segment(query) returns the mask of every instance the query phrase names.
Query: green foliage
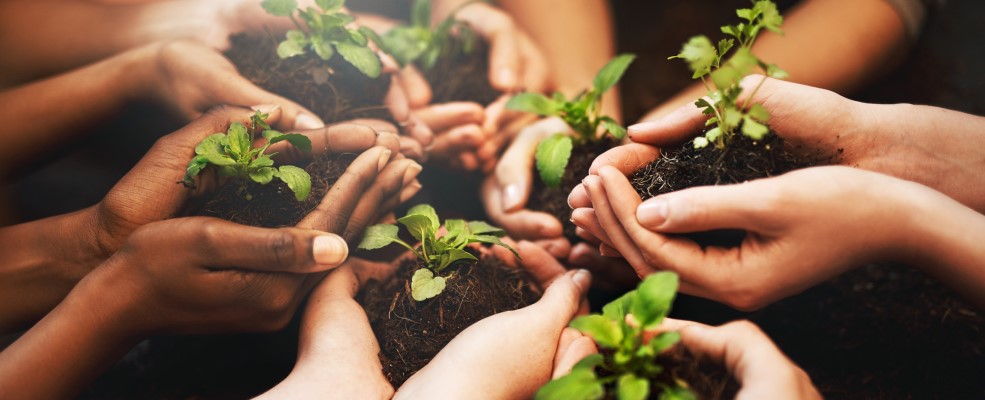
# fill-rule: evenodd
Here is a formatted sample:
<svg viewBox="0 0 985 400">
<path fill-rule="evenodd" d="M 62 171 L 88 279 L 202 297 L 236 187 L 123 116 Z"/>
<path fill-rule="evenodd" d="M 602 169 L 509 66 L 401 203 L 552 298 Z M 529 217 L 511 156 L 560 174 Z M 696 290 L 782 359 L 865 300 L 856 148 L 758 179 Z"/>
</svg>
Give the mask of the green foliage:
<svg viewBox="0 0 985 400">
<path fill-rule="evenodd" d="M 716 46 L 705 36 L 692 37 L 683 47 L 679 54 L 671 57 L 685 60 L 693 72 L 692 78 L 702 80 L 708 92 L 706 97 L 694 102 L 709 117 L 706 126 L 710 127 L 705 135 L 694 139 L 693 144 L 695 148 L 702 148 L 713 142 L 718 148 L 725 148 L 738 132 L 754 140 L 761 140 L 770 131 L 766 125 L 770 114 L 760 105 L 748 106 L 748 101 L 738 105 L 738 99 L 742 91 L 740 84 L 741 79 L 758 68 L 769 77 L 783 79 L 787 77 L 787 73 L 775 65 L 766 63 L 756 57 L 750 50 L 760 32 L 764 29 L 781 34 L 782 18 L 772 0 L 755 0 L 752 8 L 737 10 L 737 14 L 743 21 L 736 25 L 723 26 L 720 31 L 730 37 L 720 40 Z M 730 58 L 725 57 L 737 42 L 738 46 Z M 759 86 L 747 97 L 752 99 Z"/>
<path fill-rule="evenodd" d="M 606 133 L 619 141 L 626 136 L 626 129 L 620 125 L 610 116 L 601 115 L 602 96 L 616 85 L 635 58 L 633 54 L 623 54 L 613 59 L 598 72 L 591 88 L 570 99 L 557 92 L 550 98 L 538 93 L 520 93 L 511 98 L 506 106 L 508 109 L 528 112 L 544 116 L 558 116 L 575 132 L 574 143 L 561 143 L 556 134 L 540 143 L 536 154 L 538 170 L 542 179 L 548 186 L 555 187 L 560 184 L 560 177 L 566 168 L 573 144 L 583 145 L 600 141 Z M 603 134 L 599 135 L 599 126 L 603 127 Z M 542 160 L 542 156 L 550 158 Z"/>
<path fill-rule="evenodd" d="M 238 122 L 232 123 L 225 134 L 215 133 L 202 140 L 195 148 L 196 155 L 188 164 L 185 175 L 181 183 L 188 187 L 195 187 L 194 177 L 209 165 L 214 165 L 220 175 L 234 177 L 240 184 L 240 193 L 248 200 L 253 199 L 247 190 L 247 182 L 252 181 L 262 185 L 268 184 L 275 178 L 285 182 L 298 201 L 303 201 L 308 197 L 311 187 L 311 177 L 303 169 L 290 165 L 275 167 L 271 157 L 277 153 L 265 154 L 269 146 L 285 140 L 300 150 L 307 152 L 311 152 L 311 140 L 302 134 L 285 134 L 272 129 L 266 122 L 268 115 L 257 111 L 252 117 L 249 128 Z M 258 148 L 253 147 L 258 131 L 266 140 L 267 144 Z"/>
<path fill-rule="evenodd" d="M 675 386 L 660 384 L 655 389 L 650 382 L 664 370 L 656 361 L 657 356 L 681 340 L 677 332 L 663 332 L 644 344 L 644 331 L 659 326 L 669 312 L 678 287 L 678 276 L 670 272 L 659 272 L 648 277 L 634 290 L 604 306 L 602 315 L 595 314 L 576 318 L 571 322 L 570 326 L 593 338 L 603 352 L 585 358 L 576 365 L 570 374 L 549 382 L 536 393 L 535 400 L 571 399 L 597 400 L 605 397 L 604 389 L 611 389 L 610 397 L 621 399 L 646 399 L 654 389 L 660 390 L 660 399 L 695 399 L 694 395 L 683 382 L 676 382 Z M 598 374 L 599 368 L 606 373 Z"/>
<path fill-rule="evenodd" d="M 277 49 L 278 57 L 288 58 L 305 54 L 310 50 L 323 60 L 328 61 L 337 53 L 344 59 L 370 78 L 378 78 L 381 72 L 381 63 L 379 58 L 368 45 L 370 39 L 380 45 L 379 37 L 372 31 L 365 28 L 351 29 L 347 27 L 355 18 L 343 11 L 344 0 L 316 0 L 317 9 L 310 7 L 303 10 L 298 8 L 296 0 L 265 0 L 260 4 L 270 15 L 290 17 L 297 29 L 288 31 L 285 40 L 280 43 Z M 299 22 L 298 17 L 303 23 Z"/>
<path fill-rule="evenodd" d="M 425 263 L 426 267 L 415 271 L 411 281 L 412 297 L 419 302 L 438 295 L 444 290 L 447 277 L 438 275 L 449 267 L 460 261 L 477 261 L 476 257 L 463 249 L 468 245 L 474 243 L 483 243 L 502 246 L 517 255 L 516 251 L 498 239 L 506 233 L 502 230 L 481 221 L 468 221 L 456 219 L 445 220 L 446 234 L 438 238 L 437 231 L 441 225 L 437 214 L 431 206 L 424 204 L 412 207 L 404 217 L 398 219 L 398 223 L 404 226 L 411 235 L 421 243 L 413 247 L 398 237 L 399 227 L 391 224 L 378 224 L 368 228 L 358 249 L 374 250 L 396 243 L 412 251 L 419 259 Z"/>
<path fill-rule="evenodd" d="M 383 35 L 381 48 L 394 57 L 401 66 L 414 63 L 426 69 L 433 68 L 438 59 L 445 57 L 454 57 L 453 51 L 460 50 L 470 54 L 475 45 L 476 36 L 468 24 L 456 20 L 454 12 L 432 29 L 431 24 L 431 0 L 416 0 L 413 5 L 410 24 L 398 26 Z M 463 42 L 463 46 L 457 49 L 453 44 L 456 36 Z"/>
</svg>

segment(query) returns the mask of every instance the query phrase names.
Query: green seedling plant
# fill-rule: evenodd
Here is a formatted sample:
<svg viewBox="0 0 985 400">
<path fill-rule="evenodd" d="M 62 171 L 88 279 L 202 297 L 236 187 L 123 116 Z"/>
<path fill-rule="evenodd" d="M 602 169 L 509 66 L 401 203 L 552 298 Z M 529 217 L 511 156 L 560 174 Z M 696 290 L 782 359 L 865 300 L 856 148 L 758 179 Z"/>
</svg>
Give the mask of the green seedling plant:
<svg viewBox="0 0 985 400">
<path fill-rule="evenodd" d="M 548 187 L 559 187 L 574 145 L 586 145 L 600 142 L 607 134 L 620 141 L 626 136 L 626 130 L 613 117 L 601 115 L 602 96 L 618 83 L 624 73 L 635 58 L 633 54 L 623 54 L 613 59 L 598 72 L 591 88 L 570 99 L 557 91 L 551 98 L 538 93 L 521 93 L 510 99 L 506 106 L 508 109 L 533 113 L 543 116 L 558 116 L 575 132 L 574 137 L 563 133 L 557 133 L 543 140 L 538 144 L 535 155 L 536 165 L 542 180 Z M 599 133 L 600 125 L 604 131 Z"/>
<path fill-rule="evenodd" d="M 736 25 L 721 26 L 721 31 L 729 37 L 719 41 L 716 46 L 705 36 L 697 36 L 690 39 L 683 47 L 680 54 L 671 57 L 685 60 L 693 72 L 692 78 L 701 80 L 707 91 L 707 96 L 694 102 L 709 118 L 705 125 L 709 128 L 704 135 L 693 139 L 694 148 L 702 148 L 714 143 L 717 148 L 723 149 L 740 133 L 756 141 L 763 139 L 769 132 L 767 125 L 770 115 L 762 105 L 756 104 L 750 106 L 748 102 L 761 87 L 762 81 L 740 105 L 739 98 L 743 90 L 740 84 L 741 79 L 758 68 L 770 78 L 785 79 L 789 75 L 774 64 L 765 63 L 752 53 L 751 48 L 757 37 L 764 29 L 780 34 L 783 18 L 779 13 L 775 4 L 769 0 L 755 0 L 752 8 L 737 10 L 737 15 L 744 21 Z M 736 49 L 729 59 L 725 57 L 732 48 Z"/>
<path fill-rule="evenodd" d="M 311 7 L 299 10 L 296 0 L 265 0 L 260 4 L 270 14 L 276 16 L 289 17 L 297 29 L 286 32 L 286 39 L 279 43 L 277 50 L 278 57 L 285 59 L 305 54 L 312 50 L 321 60 L 328 61 L 337 53 L 364 74 L 371 78 L 379 78 L 381 71 L 381 61 L 369 44 L 370 39 L 379 45 L 381 41 L 374 31 L 364 27 L 353 29 L 346 27 L 356 20 L 343 10 L 344 0 L 315 0 L 318 9 Z"/>
<path fill-rule="evenodd" d="M 448 277 L 441 275 L 446 269 L 460 261 L 477 261 L 477 258 L 465 250 L 466 246 L 473 243 L 483 243 L 501 246 L 511 251 L 515 256 L 519 257 L 515 250 L 499 239 L 506 234 L 503 230 L 481 221 L 468 221 L 457 219 L 449 219 L 444 222 L 447 233 L 439 237 L 437 233 L 441 224 L 435 211 L 430 205 L 422 204 L 411 208 L 406 215 L 397 221 L 402 225 L 421 243 L 415 247 L 398 238 L 399 227 L 393 224 L 381 224 L 370 226 L 358 248 L 369 250 L 380 249 L 395 242 L 413 252 L 425 266 L 415 271 L 412 277 L 411 287 L 413 300 L 422 301 L 438 296 L 445 288 Z"/>
<path fill-rule="evenodd" d="M 679 284 L 678 276 L 671 272 L 660 272 L 648 276 L 637 288 L 603 307 L 602 313 L 578 317 L 571 322 L 570 326 L 593 338 L 602 352 L 587 357 L 578 362 L 569 374 L 547 383 L 536 393 L 535 400 L 596 400 L 605 398 L 607 387 L 613 397 L 622 400 L 640 400 L 649 398 L 651 391 L 660 390 L 660 400 L 696 399 L 695 395 L 684 382 L 678 380 L 672 385 L 650 382 L 664 371 L 657 361 L 657 356 L 677 343 L 681 339 L 677 332 L 663 332 L 644 343 L 644 332 L 660 326 L 670 309 Z"/>
<path fill-rule="evenodd" d="M 476 39 L 475 34 L 467 24 L 455 19 L 455 12 L 431 29 L 431 0 L 417 0 L 413 5 L 410 24 L 396 27 L 386 33 L 382 36 L 383 44 L 382 48 L 389 54 L 402 66 L 414 63 L 428 70 L 432 69 L 439 58 L 452 56 L 453 45 L 455 37 L 462 41 L 462 51 L 467 54 L 471 53 L 474 48 Z"/>
<path fill-rule="evenodd" d="M 182 183 L 187 187 L 195 187 L 194 178 L 209 165 L 213 166 L 221 176 L 233 177 L 240 185 L 238 193 L 249 201 L 253 199 L 247 188 L 248 181 L 262 185 L 266 185 L 276 178 L 284 182 L 293 193 L 298 201 L 304 201 L 311 191 L 311 177 L 304 169 L 291 165 L 275 166 L 272 158 L 276 153 L 265 154 L 271 144 L 286 141 L 301 151 L 310 152 L 312 145 L 310 139 L 304 135 L 293 133 L 285 134 L 271 128 L 266 121 L 269 115 L 258 111 L 252 117 L 248 127 L 239 122 L 232 123 L 226 133 L 215 133 L 202 140 L 195 148 L 195 155 L 189 163 Z M 254 147 L 257 132 L 267 141 L 262 147 Z"/>
</svg>

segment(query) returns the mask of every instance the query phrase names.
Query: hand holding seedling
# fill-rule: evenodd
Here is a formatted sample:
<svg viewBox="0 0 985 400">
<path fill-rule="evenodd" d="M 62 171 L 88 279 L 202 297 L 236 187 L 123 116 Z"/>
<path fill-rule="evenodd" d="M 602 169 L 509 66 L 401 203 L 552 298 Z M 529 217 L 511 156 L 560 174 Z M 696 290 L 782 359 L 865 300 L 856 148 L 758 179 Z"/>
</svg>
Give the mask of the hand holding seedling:
<svg viewBox="0 0 985 400">
<path fill-rule="evenodd" d="M 576 313 L 587 311 L 587 304 L 583 303 L 590 281 L 588 271 L 566 271 L 551 255 L 532 243 L 522 241 L 517 245 L 522 261 L 516 262 L 531 272 L 541 287 L 546 288 L 539 302 L 521 309 L 502 313 L 481 320 L 458 335 L 423 369 L 418 372 L 399 388 L 394 399 L 439 398 L 469 398 L 480 392 L 483 398 L 529 398 L 538 387 L 550 379 L 554 357 L 562 331 Z M 495 246 L 492 250 L 509 260 L 513 256 L 504 249 Z"/>
<path fill-rule="evenodd" d="M 142 340 L 159 334 L 189 334 L 274 331 L 283 328 L 312 286 L 306 286 L 306 276 L 338 267 L 347 256 L 347 245 L 339 236 L 322 232 L 295 228 L 265 229 L 239 225 L 212 218 L 195 217 L 175 219 L 149 224 L 135 231 L 120 250 L 79 283 L 62 303 L 0 355 L 0 391 L 28 398 L 73 398 L 86 384 Z M 54 376 L 58 385 L 49 384 Z"/>
</svg>

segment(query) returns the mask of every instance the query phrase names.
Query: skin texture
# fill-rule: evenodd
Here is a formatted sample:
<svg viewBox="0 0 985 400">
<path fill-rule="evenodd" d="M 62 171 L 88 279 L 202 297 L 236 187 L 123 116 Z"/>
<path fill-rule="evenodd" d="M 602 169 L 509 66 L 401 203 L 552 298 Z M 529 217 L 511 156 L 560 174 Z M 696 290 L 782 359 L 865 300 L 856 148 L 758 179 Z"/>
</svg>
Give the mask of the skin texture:
<svg viewBox="0 0 985 400">
<path fill-rule="evenodd" d="M 77 394 L 87 383 L 141 340 L 153 335 L 275 331 L 284 327 L 307 292 L 303 289 L 310 274 L 329 270 L 342 262 L 347 254 L 344 243 L 337 235 L 297 228 L 266 229 L 243 226 L 212 218 L 191 217 L 146 224 L 132 234 L 121 249 L 80 282 L 64 301 L 0 355 L 0 390 L 12 399 L 68 398 Z M 106 288 L 113 288 L 113 296 L 107 296 Z"/>
<path fill-rule="evenodd" d="M 177 183 L 182 177 L 196 145 L 209 134 L 225 131 L 232 121 L 247 123 L 253 110 L 227 107 L 214 110 L 180 130 L 161 138 L 131 171 L 117 183 L 100 203 L 77 212 L 0 229 L 0 241 L 3 245 L 0 285 L 2 296 L 0 331 L 9 332 L 36 321 L 57 305 L 80 279 L 122 247 L 132 233 L 142 226 L 179 215 L 188 200 L 202 195 L 221 182 L 208 169 L 200 178 L 196 189 L 191 190 Z M 313 152 L 362 152 L 323 200 L 320 206 L 303 220 L 299 227 L 340 234 L 350 242 L 359 230 L 397 204 L 398 200 L 421 187 L 414 179 L 420 166 L 395 154 L 398 142 L 394 134 L 379 133 L 364 124 L 341 124 L 302 133 L 312 140 Z M 278 163 L 299 160 L 304 156 L 279 144 L 271 147 L 270 151 L 284 150 L 277 158 Z M 271 122 L 276 122 L 281 114 L 279 106 L 264 105 L 255 107 L 269 113 Z"/>
</svg>

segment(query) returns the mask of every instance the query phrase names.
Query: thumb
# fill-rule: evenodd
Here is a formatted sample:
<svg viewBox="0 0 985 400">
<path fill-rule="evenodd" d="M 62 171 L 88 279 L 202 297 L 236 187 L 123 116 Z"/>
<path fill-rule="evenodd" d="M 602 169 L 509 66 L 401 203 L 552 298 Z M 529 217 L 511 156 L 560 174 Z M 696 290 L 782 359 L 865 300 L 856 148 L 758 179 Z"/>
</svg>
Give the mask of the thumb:
<svg viewBox="0 0 985 400">
<path fill-rule="evenodd" d="M 628 127 L 628 136 L 633 142 L 648 144 L 660 147 L 665 147 L 681 143 L 698 134 L 704 128 L 707 117 L 694 103 L 690 103 L 657 120 L 641 122 Z"/>
<path fill-rule="evenodd" d="M 176 219 L 167 236 L 158 234 L 157 238 L 169 236 L 180 239 L 179 248 L 192 249 L 190 253 L 197 257 L 202 265 L 221 268 L 243 269 L 268 272 L 311 273 L 324 271 L 337 267 L 345 261 L 348 255 L 348 247 L 345 241 L 337 235 L 313 230 L 294 228 L 269 229 L 241 225 L 215 218 L 193 217 Z"/>
<path fill-rule="evenodd" d="M 652 231 L 664 233 L 677 233 L 696 232 L 719 229 L 728 229 L 761 230 L 769 227 L 766 222 L 776 210 L 770 208 L 768 197 L 773 190 L 759 181 L 732 185 L 696 187 L 666 194 L 649 199 L 641 203 L 636 210 L 636 217 L 640 225 Z"/>
<path fill-rule="evenodd" d="M 556 279 L 552 283 L 545 291 L 542 297 L 535 304 L 533 308 L 537 309 L 537 314 L 546 323 L 562 328 L 568 324 L 579 309 L 582 299 L 586 295 L 591 282 L 591 274 L 586 270 L 581 269 L 568 272 Z"/>
<path fill-rule="evenodd" d="M 496 167 L 495 174 L 502 197 L 502 208 L 506 211 L 515 211 L 523 208 L 529 197 L 532 185 L 532 173 L 536 149 L 541 140 L 554 133 L 567 131 L 568 129 L 564 122 L 556 118 L 542 120 L 529 126 L 522 131 L 504 153 Z"/>
</svg>

